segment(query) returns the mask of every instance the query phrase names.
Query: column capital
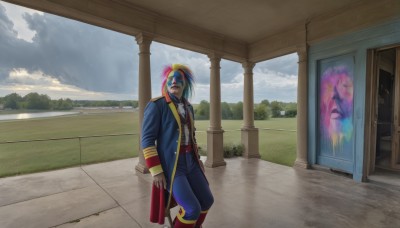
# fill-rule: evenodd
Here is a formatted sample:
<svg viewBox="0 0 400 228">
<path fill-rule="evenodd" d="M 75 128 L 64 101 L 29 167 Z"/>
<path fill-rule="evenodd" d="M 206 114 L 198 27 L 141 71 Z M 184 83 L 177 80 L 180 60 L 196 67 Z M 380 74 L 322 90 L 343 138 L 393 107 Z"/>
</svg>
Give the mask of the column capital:
<svg viewBox="0 0 400 228">
<path fill-rule="evenodd" d="M 246 62 L 242 62 L 242 66 L 244 70 L 244 73 L 247 74 L 251 74 L 254 72 L 252 72 L 254 67 L 256 64 L 256 63 L 248 61 L 244 61 Z"/>
<path fill-rule="evenodd" d="M 223 55 L 222 53 L 216 52 L 209 52 L 207 55 L 212 63 L 215 62 L 219 63 L 220 62 Z"/>
<path fill-rule="evenodd" d="M 135 36 L 135 37 L 141 53 L 144 52 L 149 52 L 149 49 L 151 44 L 153 40 L 153 35 L 145 33 L 140 33 Z"/>
<path fill-rule="evenodd" d="M 306 44 L 302 45 L 300 45 L 296 47 L 297 51 L 297 52 L 299 59 L 298 63 L 307 61 L 308 47 L 308 45 Z"/>
</svg>

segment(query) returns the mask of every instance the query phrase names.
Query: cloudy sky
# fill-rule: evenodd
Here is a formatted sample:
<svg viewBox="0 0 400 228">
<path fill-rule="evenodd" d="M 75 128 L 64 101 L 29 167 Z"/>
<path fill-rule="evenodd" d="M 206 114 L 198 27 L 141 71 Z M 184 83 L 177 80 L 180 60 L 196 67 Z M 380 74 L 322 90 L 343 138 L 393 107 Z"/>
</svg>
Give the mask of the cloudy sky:
<svg viewBox="0 0 400 228">
<path fill-rule="evenodd" d="M 116 100 L 137 99 L 138 89 L 138 47 L 134 37 L 53 15 L 10 4 L 0 0 L 0 97 L 15 92 L 23 96 L 30 92 L 36 92 L 49 95 L 53 99 L 63 98 L 101 100 L 107 99 Z M 293 54 L 259 63 L 254 68 L 254 101 L 259 103 L 262 99 L 285 101 L 296 101 L 297 87 L 297 54 Z M 208 59 L 205 55 L 158 43 L 152 42 L 151 49 L 152 92 L 153 97 L 160 95 L 160 76 L 163 66 L 173 63 L 182 63 L 191 67 L 197 79 L 195 95 L 192 99 L 192 103 L 198 103 L 202 100 L 209 100 L 209 84 L 210 64 Z M 241 64 L 226 60 L 221 60 L 221 81 L 222 101 L 233 102 L 241 101 L 243 96 L 243 71 Z"/>
</svg>

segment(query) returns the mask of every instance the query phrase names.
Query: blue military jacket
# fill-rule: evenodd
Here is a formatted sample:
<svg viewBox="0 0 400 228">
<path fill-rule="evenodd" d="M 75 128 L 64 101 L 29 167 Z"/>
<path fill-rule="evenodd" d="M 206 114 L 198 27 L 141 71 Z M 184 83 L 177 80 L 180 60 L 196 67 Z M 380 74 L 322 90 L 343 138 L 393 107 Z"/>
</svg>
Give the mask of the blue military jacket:
<svg viewBox="0 0 400 228">
<path fill-rule="evenodd" d="M 164 171 L 167 183 L 167 189 L 172 193 L 172 185 L 175 175 L 180 147 L 182 128 L 179 115 L 173 102 L 168 94 L 151 100 L 147 105 L 145 109 L 142 127 L 141 144 L 148 168 L 153 176 L 158 174 Z M 190 111 L 190 119 L 191 125 L 190 130 L 191 138 L 193 141 L 195 157 L 199 159 L 194 134 L 194 121 L 193 108 L 188 102 L 188 107 Z M 169 208 L 170 196 L 167 203 Z"/>
</svg>

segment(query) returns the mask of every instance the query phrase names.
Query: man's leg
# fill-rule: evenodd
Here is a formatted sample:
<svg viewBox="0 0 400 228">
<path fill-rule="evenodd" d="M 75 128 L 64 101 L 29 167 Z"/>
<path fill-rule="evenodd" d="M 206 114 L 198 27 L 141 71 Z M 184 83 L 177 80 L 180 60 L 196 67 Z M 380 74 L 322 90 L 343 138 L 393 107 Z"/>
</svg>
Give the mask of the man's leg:
<svg viewBox="0 0 400 228">
<path fill-rule="evenodd" d="M 200 204 L 192 190 L 192 189 L 188 181 L 186 176 L 180 175 L 181 176 L 176 176 L 174 181 L 173 188 L 173 195 L 176 201 L 181 207 L 174 224 L 174 228 L 192 228 L 195 224 L 200 215 L 201 209 Z"/>
<path fill-rule="evenodd" d="M 195 227 L 201 227 L 201 226 L 204 221 L 208 211 L 211 207 L 214 201 L 214 199 L 210 189 L 208 183 L 203 174 L 198 164 L 195 164 L 195 165 L 188 176 L 188 181 L 191 187 L 193 192 L 200 204 L 201 210 L 201 212 L 199 218 L 197 219 Z"/>
</svg>

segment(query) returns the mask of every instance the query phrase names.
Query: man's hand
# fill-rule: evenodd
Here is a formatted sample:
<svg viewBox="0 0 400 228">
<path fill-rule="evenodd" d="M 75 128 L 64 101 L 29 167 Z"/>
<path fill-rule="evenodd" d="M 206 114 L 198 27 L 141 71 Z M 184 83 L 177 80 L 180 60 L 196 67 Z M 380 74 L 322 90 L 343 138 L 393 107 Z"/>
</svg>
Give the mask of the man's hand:
<svg viewBox="0 0 400 228">
<path fill-rule="evenodd" d="M 153 184 L 158 188 L 162 188 L 166 189 L 166 181 L 164 173 L 162 173 L 155 175 L 153 178 Z"/>
</svg>

